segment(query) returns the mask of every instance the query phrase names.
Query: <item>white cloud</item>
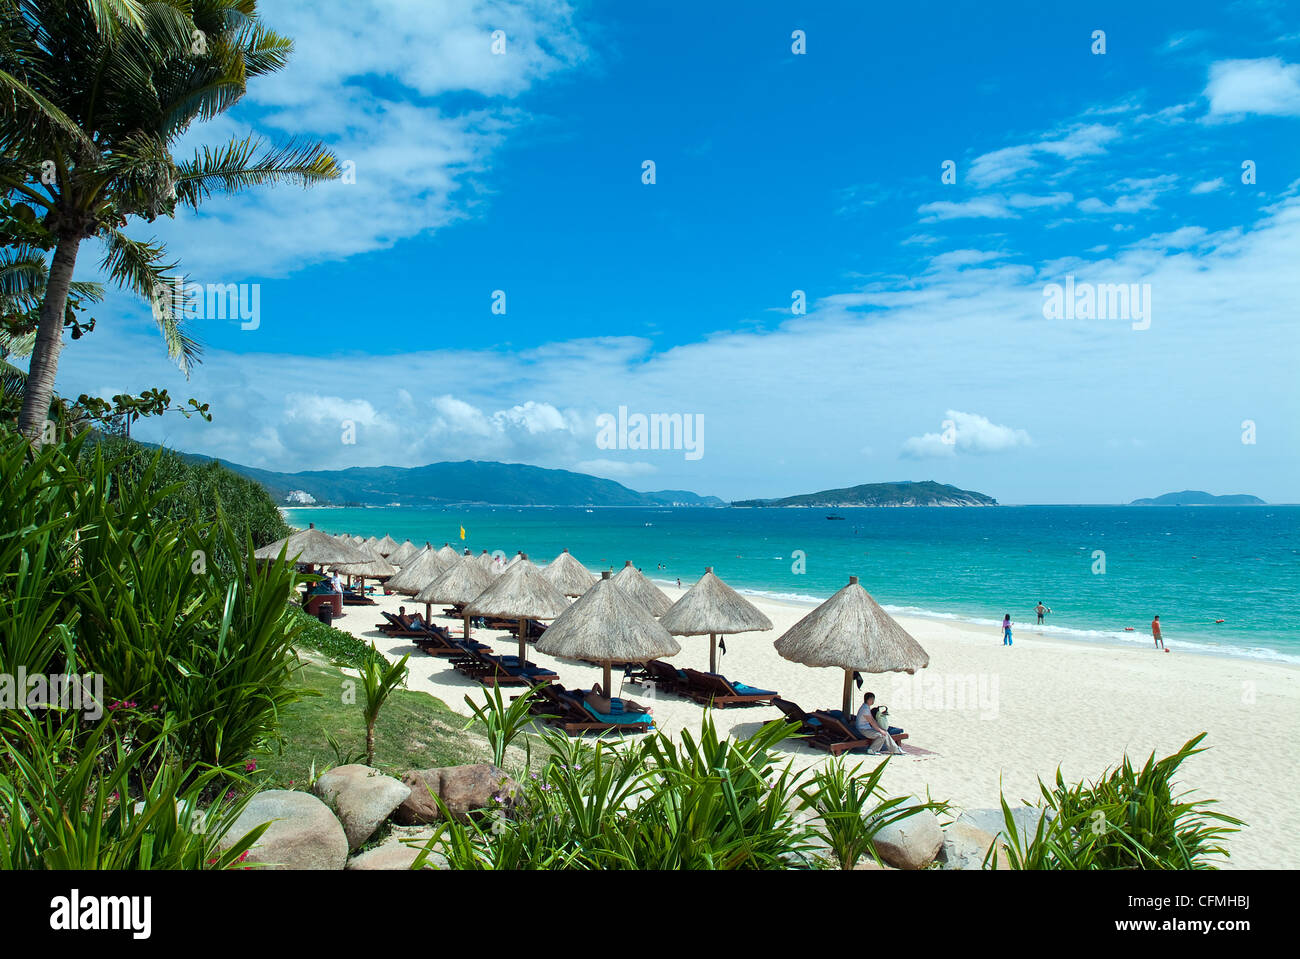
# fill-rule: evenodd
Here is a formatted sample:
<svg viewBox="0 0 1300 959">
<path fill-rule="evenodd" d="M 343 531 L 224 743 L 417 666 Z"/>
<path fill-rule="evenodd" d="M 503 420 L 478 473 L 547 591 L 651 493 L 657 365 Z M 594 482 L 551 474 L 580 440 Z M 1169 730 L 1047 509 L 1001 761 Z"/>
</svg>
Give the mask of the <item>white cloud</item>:
<svg viewBox="0 0 1300 959">
<path fill-rule="evenodd" d="M 1054 158 L 1060 160 L 1073 160 L 1082 157 L 1104 154 L 1108 143 L 1119 135 L 1116 129 L 1099 124 L 1089 124 L 1076 127 L 1064 135 L 992 151 L 979 156 L 973 161 L 966 178 L 976 186 L 988 186 L 1006 181 L 1025 171 L 1038 167 L 1044 158 Z"/>
<path fill-rule="evenodd" d="M 1209 116 L 1234 119 L 1246 114 L 1256 114 L 1278 116 L 1300 116 L 1300 64 L 1289 64 L 1276 57 L 1220 61 L 1212 64 L 1204 96 L 1209 99 Z"/>
<path fill-rule="evenodd" d="M 925 434 L 908 438 L 902 445 L 902 455 L 907 458 L 953 457 L 958 452 L 980 454 L 999 453 L 1031 444 L 1030 436 L 1025 430 L 994 424 L 984 416 L 948 409 L 942 432 Z"/>
<path fill-rule="evenodd" d="M 316 0 L 283 0 L 264 15 L 269 25 L 295 39 L 289 67 L 277 74 L 252 81 L 245 102 L 213 122 L 196 124 L 176 151 L 183 158 L 197 147 L 254 131 L 277 143 L 292 137 L 322 140 L 343 162 L 355 164 L 355 183 L 328 182 L 306 190 L 291 186 L 261 189 L 243 196 L 215 196 L 204 203 L 202 215 L 189 214 L 130 229 L 141 236 L 156 233 L 197 281 L 237 282 L 250 275 L 284 276 L 302 267 L 391 248 L 396 242 L 434 231 L 474 214 L 484 195 L 479 178 L 508 134 L 531 120 L 510 100 L 555 74 L 581 63 L 588 55 L 575 31 L 573 10 L 559 0 L 361 0 L 349 4 L 347 16 L 324 16 Z M 429 98 L 452 92 L 469 96 L 455 113 Z M 498 28 L 506 33 L 506 54 L 493 55 L 491 33 Z"/>
<path fill-rule="evenodd" d="M 1225 186 L 1225 180 L 1221 177 L 1212 180 L 1204 181 L 1197 183 L 1191 188 L 1190 193 L 1196 195 L 1204 194 L 1214 192 Z"/>
<path fill-rule="evenodd" d="M 1061 206 L 1074 200 L 1072 194 L 1063 192 L 1044 195 L 1014 194 L 1009 197 L 997 194 L 989 194 L 962 201 L 938 201 L 924 204 L 918 207 L 918 213 L 923 214 L 922 223 L 965 218 L 1019 218 L 1018 210 Z"/>
</svg>

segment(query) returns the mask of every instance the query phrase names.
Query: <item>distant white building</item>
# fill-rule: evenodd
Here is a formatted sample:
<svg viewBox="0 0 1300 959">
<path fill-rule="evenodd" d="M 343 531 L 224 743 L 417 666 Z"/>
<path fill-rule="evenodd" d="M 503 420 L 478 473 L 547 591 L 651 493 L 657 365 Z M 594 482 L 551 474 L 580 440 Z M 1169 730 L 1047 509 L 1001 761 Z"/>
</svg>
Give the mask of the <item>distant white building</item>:
<svg viewBox="0 0 1300 959">
<path fill-rule="evenodd" d="M 315 497 L 305 491 L 299 490 L 289 491 L 286 497 L 287 502 L 304 505 L 309 505 L 317 503 Z"/>
</svg>

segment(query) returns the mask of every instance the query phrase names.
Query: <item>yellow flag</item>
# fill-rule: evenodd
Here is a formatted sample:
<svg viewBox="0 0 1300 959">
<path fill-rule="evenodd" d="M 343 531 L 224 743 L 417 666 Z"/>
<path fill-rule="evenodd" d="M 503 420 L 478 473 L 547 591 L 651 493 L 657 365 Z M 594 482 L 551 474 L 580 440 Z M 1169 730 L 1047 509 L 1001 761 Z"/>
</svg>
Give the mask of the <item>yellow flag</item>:
<svg viewBox="0 0 1300 959">
<path fill-rule="evenodd" d="M 466 538 L 466 533 L 465 529 L 462 525 L 459 530 L 459 535 L 461 540 L 464 541 Z"/>
</svg>

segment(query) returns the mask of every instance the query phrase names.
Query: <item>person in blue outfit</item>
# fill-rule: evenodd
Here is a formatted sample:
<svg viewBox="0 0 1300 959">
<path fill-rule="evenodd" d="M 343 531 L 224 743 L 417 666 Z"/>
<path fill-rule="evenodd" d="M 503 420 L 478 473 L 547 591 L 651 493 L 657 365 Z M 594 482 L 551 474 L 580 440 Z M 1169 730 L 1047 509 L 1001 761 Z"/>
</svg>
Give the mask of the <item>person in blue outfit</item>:
<svg viewBox="0 0 1300 959">
<path fill-rule="evenodd" d="M 1009 614 L 1005 614 L 1002 626 L 1003 632 L 1003 645 L 1009 646 L 1013 644 L 1012 635 L 1011 619 Z"/>
</svg>

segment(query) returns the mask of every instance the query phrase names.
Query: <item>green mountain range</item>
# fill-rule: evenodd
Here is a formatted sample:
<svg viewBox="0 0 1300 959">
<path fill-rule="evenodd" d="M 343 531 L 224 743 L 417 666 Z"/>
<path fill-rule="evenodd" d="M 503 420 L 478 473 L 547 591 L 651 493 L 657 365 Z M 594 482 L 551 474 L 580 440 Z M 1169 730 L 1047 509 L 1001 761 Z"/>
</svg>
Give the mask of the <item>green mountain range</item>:
<svg viewBox="0 0 1300 959">
<path fill-rule="evenodd" d="M 1129 506 L 1177 506 L 1200 505 L 1235 506 L 1250 505 L 1267 505 L 1266 501 L 1252 495 L 1244 494 L 1214 495 L 1203 491 L 1186 490 L 1181 492 L 1163 494 L 1157 497 L 1134 500 Z"/>
<path fill-rule="evenodd" d="M 805 507 L 828 508 L 855 507 L 968 506 L 997 506 L 997 500 L 984 494 L 930 481 L 867 484 L 775 499 L 734 501 L 733 507 Z"/>
<path fill-rule="evenodd" d="M 474 461 L 436 463 L 418 467 L 360 467 L 341 470 L 286 473 L 260 469 L 218 459 L 222 465 L 261 484 L 281 505 L 312 503 L 323 505 L 436 505 L 469 504 L 528 506 L 718 507 L 727 505 L 721 499 L 681 490 L 637 492 L 614 481 L 576 472 L 525 465 Z M 213 458 L 192 454 L 181 454 L 190 461 L 207 462 Z"/>
</svg>

